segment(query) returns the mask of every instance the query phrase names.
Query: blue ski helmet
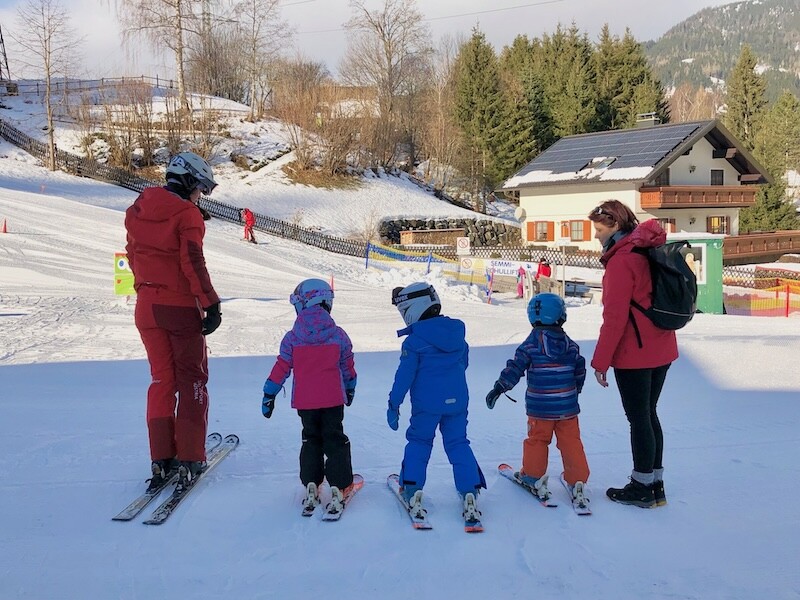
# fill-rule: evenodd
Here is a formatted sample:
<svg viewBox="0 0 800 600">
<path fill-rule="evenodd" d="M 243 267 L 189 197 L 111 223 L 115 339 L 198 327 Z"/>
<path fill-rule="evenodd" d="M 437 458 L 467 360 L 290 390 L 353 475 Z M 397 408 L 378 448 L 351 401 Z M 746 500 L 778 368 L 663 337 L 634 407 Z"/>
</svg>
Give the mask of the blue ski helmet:
<svg viewBox="0 0 800 600">
<path fill-rule="evenodd" d="M 441 308 L 441 303 L 434 287 L 424 282 L 415 282 L 403 288 L 399 287 L 395 288 L 392 293 L 392 303 L 399 311 L 406 325 L 409 326 L 418 321 L 427 311 L 429 317 L 438 315 Z"/>
<path fill-rule="evenodd" d="M 320 279 L 308 279 L 299 283 L 289 298 L 290 303 L 294 306 L 297 314 L 308 307 L 316 305 L 321 305 L 329 312 L 331 311 L 333 302 L 334 295 L 333 291 L 328 283 Z"/>
<path fill-rule="evenodd" d="M 562 298 L 556 294 L 550 293 L 541 293 L 534 296 L 529 302 L 527 309 L 528 321 L 533 325 L 561 325 L 567 320 L 566 307 Z"/>
</svg>

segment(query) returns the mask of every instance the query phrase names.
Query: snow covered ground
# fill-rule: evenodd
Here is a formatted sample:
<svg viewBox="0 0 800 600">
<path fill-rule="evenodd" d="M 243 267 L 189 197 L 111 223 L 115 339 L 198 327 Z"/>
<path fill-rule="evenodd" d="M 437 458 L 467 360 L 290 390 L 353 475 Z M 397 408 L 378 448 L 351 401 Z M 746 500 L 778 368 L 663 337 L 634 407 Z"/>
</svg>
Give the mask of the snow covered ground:
<svg viewBox="0 0 800 600">
<path fill-rule="evenodd" d="M 594 515 L 580 518 L 568 507 L 563 489 L 553 488 L 561 506 L 546 510 L 495 472 L 498 462 L 520 463 L 525 426 L 524 406 L 501 399 L 491 412 L 482 399 L 528 329 L 523 302 L 499 293 L 488 306 L 479 291 L 431 277 L 443 297 L 444 313 L 465 320 L 471 349 L 468 379 L 472 395 L 469 433 L 489 487 L 480 497 L 485 533 L 465 535 L 450 468 L 437 440 L 431 461 L 426 495 L 433 531 L 414 531 L 384 481 L 400 467 L 409 405 L 401 407 L 401 430 L 393 433 L 385 423 L 386 398 L 398 360 L 400 318 L 389 302 L 391 288 L 417 277 L 409 271 L 364 271 L 363 262 L 262 235 L 258 246 L 241 242 L 241 228 L 215 220 L 208 222 L 206 255 L 213 282 L 223 299 L 223 325 L 210 338 L 210 431 L 238 434 L 243 442 L 162 527 L 109 520 L 142 489 L 150 466 L 144 414 L 148 369 L 133 321 L 133 304 L 113 295 L 113 253 L 124 249 L 123 212 L 135 195 L 114 187 L 44 171 L 17 149 L 2 143 L 0 151 L 0 222 L 6 220 L 8 233 L 0 235 L 0 525 L 0 598 L 246 598 L 287 599 L 325 596 L 386 599 L 585 598 L 787 599 L 800 597 L 800 518 L 794 504 L 800 493 L 799 323 L 797 319 L 699 315 L 678 335 L 681 356 L 670 371 L 660 405 L 665 441 L 667 507 L 649 510 L 613 504 L 603 496 L 607 486 L 623 484 L 631 468 L 627 426 L 614 385 L 604 391 L 590 378 L 582 395 L 581 427 L 592 473 L 589 484 Z M 353 338 L 359 380 L 355 403 L 346 411 L 345 428 L 352 442 L 354 467 L 367 482 L 338 524 L 300 518 L 298 464 L 300 421 L 282 395 L 269 422 L 260 415 L 261 388 L 282 337 L 294 318 L 287 296 L 302 278 L 335 278 L 334 316 Z M 571 301 L 566 328 L 591 358 L 601 318 L 601 307 Z M 557 479 L 561 458 L 553 444 L 549 471 Z M 521 400 L 525 391 L 519 385 L 510 394 Z"/>
</svg>

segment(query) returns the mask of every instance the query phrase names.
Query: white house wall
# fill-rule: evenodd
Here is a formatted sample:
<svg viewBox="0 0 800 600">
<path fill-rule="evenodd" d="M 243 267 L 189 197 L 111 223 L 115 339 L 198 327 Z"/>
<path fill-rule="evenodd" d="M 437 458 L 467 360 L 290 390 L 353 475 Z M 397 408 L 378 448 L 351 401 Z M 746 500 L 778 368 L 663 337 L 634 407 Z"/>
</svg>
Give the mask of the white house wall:
<svg viewBox="0 0 800 600">
<path fill-rule="evenodd" d="M 604 201 L 614 199 L 621 201 L 633 209 L 638 203 L 638 184 L 633 182 L 622 182 L 610 184 L 588 184 L 539 187 L 520 190 L 520 207 L 525 210 L 526 216 L 522 225 L 524 237 L 527 232 L 527 222 L 536 221 L 551 221 L 555 223 L 555 242 L 542 242 L 530 241 L 530 243 L 541 245 L 555 245 L 560 237 L 561 223 L 573 220 L 586 220 L 591 210 Z M 600 250 L 600 244 L 593 239 L 587 242 L 570 240 L 569 245 L 583 249 Z"/>
<path fill-rule="evenodd" d="M 711 169 L 724 170 L 724 186 L 740 185 L 738 178 L 740 173 L 724 158 L 713 159 L 713 146 L 704 138 L 694 144 L 689 154 L 680 156 L 670 166 L 670 185 L 675 186 L 689 185 L 698 186 L 711 186 Z"/>
</svg>

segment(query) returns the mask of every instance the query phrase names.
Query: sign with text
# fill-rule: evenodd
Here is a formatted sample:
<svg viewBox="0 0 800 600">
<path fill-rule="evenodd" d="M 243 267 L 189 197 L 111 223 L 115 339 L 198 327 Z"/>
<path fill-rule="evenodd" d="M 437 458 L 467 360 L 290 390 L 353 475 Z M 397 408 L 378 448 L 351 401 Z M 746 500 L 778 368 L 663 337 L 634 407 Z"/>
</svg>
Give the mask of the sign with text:
<svg viewBox="0 0 800 600">
<path fill-rule="evenodd" d="M 470 255 L 471 251 L 471 246 L 469 237 L 457 237 L 456 240 L 456 254 L 459 256 Z"/>
</svg>

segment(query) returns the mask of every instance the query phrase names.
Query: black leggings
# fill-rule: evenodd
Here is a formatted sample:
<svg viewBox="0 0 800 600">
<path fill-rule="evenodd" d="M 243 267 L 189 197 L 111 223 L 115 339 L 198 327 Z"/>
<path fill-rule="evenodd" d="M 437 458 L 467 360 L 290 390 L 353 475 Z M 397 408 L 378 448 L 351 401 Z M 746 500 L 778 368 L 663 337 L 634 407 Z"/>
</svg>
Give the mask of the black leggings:
<svg viewBox="0 0 800 600">
<path fill-rule="evenodd" d="M 654 368 L 636 369 L 613 369 L 625 413 L 630 425 L 630 433 L 634 470 L 641 473 L 652 473 L 654 469 L 663 469 L 663 434 L 656 410 L 658 401 L 670 364 Z"/>
</svg>

